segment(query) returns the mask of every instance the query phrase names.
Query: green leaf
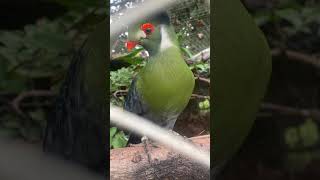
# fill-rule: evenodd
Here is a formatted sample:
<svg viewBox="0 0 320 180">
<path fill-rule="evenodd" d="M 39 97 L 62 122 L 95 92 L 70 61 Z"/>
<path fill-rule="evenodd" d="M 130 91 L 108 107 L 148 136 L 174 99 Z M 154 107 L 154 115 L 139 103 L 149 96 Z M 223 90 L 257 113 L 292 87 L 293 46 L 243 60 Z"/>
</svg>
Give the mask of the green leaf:
<svg viewBox="0 0 320 180">
<path fill-rule="evenodd" d="M 189 49 L 183 47 L 179 48 L 181 49 L 183 53 L 185 53 L 190 59 L 193 55 Z"/>
<path fill-rule="evenodd" d="M 289 128 L 285 129 L 284 134 L 285 141 L 286 143 L 290 148 L 294 148 L 298 145 L 299 141 L 299 136 L 298 129 L 294 127 L 287 127 Z"/>
<path fill-rule="evenodd" d="M 260 26 L 261 26 L 271 21 L 272 17 L 270 13 L 261 13 L 256 15 L 255 15 L 254 19 L 257 25 Z"/>
<path fill-rule="evenodd" d="M 318 142 L 319 138 L 319 134 L 318 125 L 311 119 L 307 119 L 304 124 L 299 127 L 299 130 L 303 145 L 306 147 L 309 147 L 314 145 Z"/>
<path fill-rule="evenodd" d="M 270 77 L 271 71 L 271 58 L 269 48 L 264 36 L 239 0 L 216 0 L 212 3 L 214 7 L 212 19 L 213 33 L 213 50 L 214 54 L 213 69 L 213 80 L 214 84 L 212 88 L 213 102 L 212 108 L 213 120 L 211 128 L 211 136 L 213 143 L 213 152 L 211 155 L 213 158 L 213 167 L 219 165 L 232 157 L 234 153 L 238 150 L 247 136 L 253 124 L 262 99 L 266 90 L 266 87 Z"/>
<path fill-rule="evenodd" d="M 109 140 L 110 144 L 110 149 L 112 147 L 112 143 L 115 133 L 116 135 L 117 129 L 116 127 L 112 127 L 111 129 L 110 127 L 110 142 Z"/>
<path fill-rule="evenodd" d="M 30 115 L 32 119 L 36 121 L 42 125 L 43 125 L 43 123 L 46 119 L 46 113 L 43 111 L 45 110 L 43 110 L 39 108 L 40 109 L 37 109 L 34 111 L 29 112 L 29 116 Z"/>
<path fill-rule="evenodd" d="M 114 136 L 111 142 L 113 148 L 121 148 L 126 146 L 127 144 L 127 140 L 125 135 L 123 131 L 121 131 L 116 134 Z"/>
<path fill-rule="evenodd" d="M 281 18 L 286 20 L 296 27 L 300 27 L 303 23 L 303 19 L 301 17 L 300 12 L 294 9 L 283 9 L 275 11 L 275 15 L 276 15 Z"/>
<path fill-rule="evenodd" d="M 113 137 L 116 133 L 117 132 L 117 128 L 116 127 L 112 127 L 111 129 L 110 127 L 110 142 L 111 142 Z"/>
<path fill-rule="evenodd" d="M 130 68 L 122 68 L 116 71 L 111 71 L 110 74 L 110 91 L 112 92 L 120 89 L 120 87 L 128 87 L 131 83 L 133 76 L 134 71 Z"/>
<path fill-rule="evenodd" d="M 10 32 L 8 31 L 3 31 L 1 32 L 0 33 L 0 42 L 4 44 L 4 46 L 8 48 L 17 49 L 21 48 L 23 44 L 22 43 L 22 37 L 20 33 L 15 31 Z"/>
<path fill-rule="evenodd" d="M 111 60 L 114 61 L 120 61 L 128 63 L 132 65 L 136 65 L 142 63 L 142 62 L 144 59 L 138 55 L 143 49 L 144 48 L 135 48 L 135 49 L 130 52 L 130 53 L 117 57 Z"/>
<path fill-rule="evenodd" d="M 65 29 L 61 28 L 58 22 L 49 22 L 45 19 L 43 19 L 38 25 L 34 26 L 35 25 L 30 25 L 25 27 L 26 36 L 24 40 L 24 44 L 28 47 L 30 48 L 31 47 L 37 49 L 46 49 L 50 51 L 55 51 L 64 52 L 68 50 L 71 46 L 71 41 L 70 41 L 68 36 L 65 35 L 64 30 Z"/>
</svg>

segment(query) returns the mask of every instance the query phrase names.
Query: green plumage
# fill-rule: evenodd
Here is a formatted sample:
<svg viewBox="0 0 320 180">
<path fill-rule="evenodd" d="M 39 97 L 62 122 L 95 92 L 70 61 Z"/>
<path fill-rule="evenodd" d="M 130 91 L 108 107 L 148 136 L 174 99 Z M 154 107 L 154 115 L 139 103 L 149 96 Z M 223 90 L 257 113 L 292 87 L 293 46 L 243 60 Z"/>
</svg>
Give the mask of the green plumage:
<svg viewBox="0 0 320 180">
<path fill-rule="evenodd" d="M 153 57 L 151 57 L 148 63 L 145 67 L 139 74 L 137 78 L 137 87 L 138 91 L 142 94 L 145 101 L 155 113 L 171 112 L 176 113 L 180 113 L 184 109 L 188 102 L 193 90 L 194 86 L 194 77 L 192 73 L 182 58 L 178 47 L 171 47 L 162 52 L 158 53 Z"/>
</svg>

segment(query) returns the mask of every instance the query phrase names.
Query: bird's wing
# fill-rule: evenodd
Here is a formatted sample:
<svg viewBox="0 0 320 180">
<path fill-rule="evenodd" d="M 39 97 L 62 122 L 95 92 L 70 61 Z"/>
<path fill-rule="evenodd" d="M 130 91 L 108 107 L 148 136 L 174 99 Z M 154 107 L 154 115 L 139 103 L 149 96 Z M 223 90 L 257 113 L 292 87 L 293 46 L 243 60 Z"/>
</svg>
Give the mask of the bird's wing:
<svg viewBox="0 0 320 180">
<path fill-rule="evenodd" d="M 149 112 L 150 112 L 148 107 L 146 103 L 143 102 L 141 94 L 138 91 L 136 85 L 137 78 L 134 78 L 131 84 L 127 95 L 125 101 L 124 105 L 124 109 L 128 111 L 136 114 L 143 117 L 146 117 Z M 130 137 L 129 138 L 128 143 L 135 144 L 137 144 L 141 142 L 141 136 L 137 135 L 133 133 L 129 133 Z"/>
<path fill-rule="evenodd" d="M 137 78 L 134 78 L 131 84 L 127 95 L 125 101 L 124 105 L 124 109 L 128 111 L 144 117 L 148 114 L 149 110 L 149 108 L 147 104 L 143 102 L 143 100 L 141 95 L 138 91 L 136 85 Z"/>
</svg>

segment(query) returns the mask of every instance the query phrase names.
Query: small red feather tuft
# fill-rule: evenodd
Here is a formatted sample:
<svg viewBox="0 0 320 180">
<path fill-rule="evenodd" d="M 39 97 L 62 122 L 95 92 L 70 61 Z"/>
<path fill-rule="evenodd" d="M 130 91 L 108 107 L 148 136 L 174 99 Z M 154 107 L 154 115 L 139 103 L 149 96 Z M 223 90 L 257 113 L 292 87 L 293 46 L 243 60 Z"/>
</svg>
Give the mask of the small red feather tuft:
<svg viewBox="0 0 320 180">
<path fill-rule="evenodd" d="M 127 41 L 126 44 L 125 44 L 128 51 L 131 51 L 138 43 L 134 41 Z"/>
<path fill-rule="evenodd" d="M 154 33 L 154 29 L 155 29 L 153 24 L 149 23 L 144 23 L 146 24 L 142 24 L 140 28 L 140 29 L 146 33 L 148 35 L 152 33 L 153 31 Z"/>
</svg>

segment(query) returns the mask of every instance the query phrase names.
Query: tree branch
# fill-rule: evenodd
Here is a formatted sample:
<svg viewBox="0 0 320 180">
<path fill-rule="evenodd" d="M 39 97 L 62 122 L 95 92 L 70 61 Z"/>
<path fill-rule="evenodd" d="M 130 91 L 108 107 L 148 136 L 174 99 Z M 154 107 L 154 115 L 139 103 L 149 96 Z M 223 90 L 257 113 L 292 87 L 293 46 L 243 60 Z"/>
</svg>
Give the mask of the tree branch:
<svg viewBox="0 0 320 180">
<path fill-rule="evenodd" d="M 299 52 L 295 51 L 289 50 L 273 49 L 271 52 L 272 56 L 278 56 L 285 55 L 288 59 L 297 61 L 303 63 L 311 65 L 317 68 L 320 68 L 320 60 L 313 56 Z"/>
<path fill-rule="evenodd" d="M 210 79 L 205 78 L 198 76 L 194 78 L 197 78 L 195 79 L 209 84 L 210 84 Z"/>
<path fill-rule="evenodd" d="M 114 149 L 110 151 L 110 178 L 119 180 L 136 179 L 172 179 L 174 176 L 174 179 L 209 179 L 209 169 L 203 166 L 193 162 L 193 161 L 169 149 L 162 145 L 157 144 L 156 146 L 149 143 L 147 147 L 148 151 L 147 153 L 144 149 L 144 144 L 140 144 L 133 147 L 128 147 L 124 148 Z M 205 151 L 210 149 L 210 137 L 211 136 L 207 135 L 191 138 L 190 139 L 191 141 Z M 148 154 L 151 158 L 151 162 L 148 161 Z"/>
<path fill-rule="evenodd" d="M 29 91 L 23 92 L 16 97 L 9 103 L 10 105 L 16 113 L 20 115 L 25 116 L 25 115 L 21 109 L 20 110 L 20 106 L 21 100 L 22 102 L 25 98 L 32 97 L 37 97 L 48 96 L 52 96 L 57 95 L 51 91 L 43 90 L 31 90 Z"/>
<path fill-rule="evenodd" d="M 196 94 L 192 94 L 191 98 L 205 99 L 210 99 L 210 96 L 200 95 Z"/>
<path fill-rule="evenodd" d="M 205 61 L 209 59 L 210 59 L 210 47 L 208 48 L 204 50 L 203 50 L 192 57 L 186 60 L 187 64 L 192 64 L 196 62 Z"/>
<path fill-rule="evenodd" d="M 115 98 L 119 98 L 118 97 L 119 94 L 124 95 L 126 95 L 128 92 L 127 88 L 126 90 L 118 90 L 113 93 L 113 95 Z"/>
<path fill-rule="evenodd" d="M 264 103 L 262 104 L 261 105 L 261 109 L 264 110 L 268 110 L 275 111 L 278 113 L 285 115 L 292 115 L 304 117 L 311 117 L 316 120 L 319 121 L 320 121 L 320 111 L 317 109 L 300 109 L 286 106 L 282 105 L 280 105 L 269 103 Z"/>
</svg>

